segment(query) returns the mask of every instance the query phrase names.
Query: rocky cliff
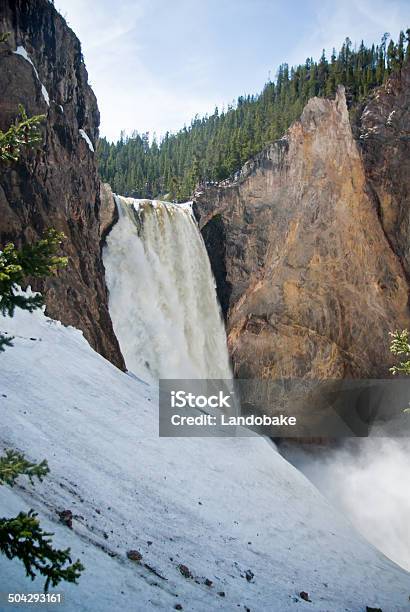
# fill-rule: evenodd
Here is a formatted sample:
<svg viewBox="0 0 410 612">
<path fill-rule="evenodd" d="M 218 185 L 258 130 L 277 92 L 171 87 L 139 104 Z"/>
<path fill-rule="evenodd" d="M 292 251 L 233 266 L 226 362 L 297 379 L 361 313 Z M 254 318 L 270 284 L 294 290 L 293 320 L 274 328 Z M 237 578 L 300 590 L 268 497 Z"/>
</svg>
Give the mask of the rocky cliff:
<svg viewBox="0 0 410 612">
<path fill-rule="evenodd" d="M 46 0 L 3 0 L 0 11 L 0 32 L 11 32 L 8 41 L 0 45 L 0 128 L 5 130 L 16 117 L 19 103 L 23 104 L 29 115 L 45 113 L 46 117 L 43 127 L 43 143 L 35 150 L 27 151 L 17 164 L 1 164 L 0 205 L 0 245 L 10 240 L 20 243 L 37 239 L 46 228 L 53 227 L 65 233 L 64 250 L 69 259 L 68 268 L 35 287 L 45 292 L 48 315 L 81 329 L 92 346 L 116 365 L 122 368 L 124 364 L 110 319 L 100 244 L 115 208 L 113 201 L 106 194 L 104 207 L 101 206 L 100 187 L 94 151 L 98 137 L 99 113 L 95 97 L 89 85 L 79 41 L 52 4 Z"/>
<path fill-rule="evenodd" d="M 362 154 L 367 182 L 381 222 L 391 247 L 402 263 L 406 276 L 410 277 L 410 65 L 406 64 L 400 75 L 394 76 L 382 87 L 375 91 L 361 113 L 357 122 L 354 126 Z"/>
<path fill-rule="evenodd" d="M 219 296 L 227 321 L 228 341 L 236 376 L 240 378 L 266 378 L 303 377 L 307 378 L 386 377 L 391 360 L 388 331 L 410 324 L 408 303 L 409 225 L 408 200 L 408 83 L 404 80 L 378 91 L 365 109 L 356 127 L 358 142 L 353 136 L 343 89 L 339 89 L 335 101 L 316 98 L 310 100 L 299 119 L 283 137 L 247 163 L 235 179 L 215 186 L 207 186 L 195 196 L 195 210 L 208 250 L 216 279 Z"/>
</svg>

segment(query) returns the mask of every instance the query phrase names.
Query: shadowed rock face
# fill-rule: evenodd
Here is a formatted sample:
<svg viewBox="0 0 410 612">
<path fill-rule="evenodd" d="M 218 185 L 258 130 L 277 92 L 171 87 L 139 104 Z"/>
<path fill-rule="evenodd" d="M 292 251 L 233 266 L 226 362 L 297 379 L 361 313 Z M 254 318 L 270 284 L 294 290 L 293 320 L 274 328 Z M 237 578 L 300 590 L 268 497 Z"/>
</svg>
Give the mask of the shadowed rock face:
<svg viewBox="0 0 410 612">
<path fill-rule="evenodd" d="M 206 188 L 195 197 L 195 210 L 209 253 L 227 323 L 228 342 L 236 376 L 240 378 L 271 378 L 294 377 L 321 378 L 361 377 L 386 377 L 391 361 L 388 332 L 393 329 L 410 325 L 407 279 L 399 255 L 399 245 L 406 243 L 406 225 L 402 232 L 392 232 L 398 248 L 391 249 L 392 240 L 380 219 L 373 192 L 388 185 L 392 192 L 398 175 L 389 184 L 384 174 L 371 191 L 368 176 L 358 146 L 353 138 L 343 88 L 333 101 L 316 98 L 309 101 L 299 121 L 292 125 L 283 139 L 273 144 L 246 164 L 235 181 Z M 380 166 L 389 175 L 389 163 L 385 152 L 379 151 Z M 401 193 L 393 210 L 401 211 Z M 397 219 L 392 226 L 403 228 Z M 379 196 L 381 209 L 385 200 Z"/>
<path fill-rule="evenodd" d="M 410 65 L 406 64 L 399 77 L 393 77 L 374 93 L 362 112 L 357 125 L 355 126 L 362 151 L 366 177 L 385 232 L 392 248 L 402 262 L 406 275 L 410 277 Z"/>
<path fill-rule="evenodd" d="M 10 240 L 20 243 L 37 239 L 46 228 L 53 227 L 64 232 L 67 238 L 63 248 L 69 259 L 68 268 L 52 278 L 36 284 L 36 288 L 45 292 L 48 315 L 81 329 L 93 348 L 122 369 L 124 364 L 111 324 L 100 246 L 101 237 L 110 225 L 115 206 L 111 196 L 106 194 L 102 211 L 95 156 L 91 148 L 95 148 L 98 137 L 99 113 L 95 97 L 88 83 L 79 41 L 48 0 L 3 0 L 0 11 L 0 32 L 11 32 L 8 41 L 0 46 L 0 128 L 5 130 L 16 117 L 19 103 L 23 104 L 29 115 L 46 113 L 43 129 L 43 143 L 34 150 L 25 152 L 18 163 L 0 165 L 0 245 Z M 38 74 L 24 57 L 14 53 L 19 46 L 24 47 Z M 92 147 L 81 134 L 81 129 L 89 139 Z"/>
</svg>

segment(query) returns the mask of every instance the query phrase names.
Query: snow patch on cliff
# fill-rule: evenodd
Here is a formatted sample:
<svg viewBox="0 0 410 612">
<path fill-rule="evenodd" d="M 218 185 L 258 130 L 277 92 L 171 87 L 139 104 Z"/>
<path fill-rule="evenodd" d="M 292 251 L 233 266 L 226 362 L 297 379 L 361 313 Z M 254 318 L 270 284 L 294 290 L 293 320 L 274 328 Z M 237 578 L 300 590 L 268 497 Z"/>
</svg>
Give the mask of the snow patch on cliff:
<svg viewBox="0 0 410 612">
<path fill-rule="evenodd" d="M 81 136 L 86 142 L 90 150 L 94 153 L 94 147 L 89 137 L 85 131 L 84 129 L 79 129 L 79 132 Z"/>
<path fill-rule="evenodd" d="M 50 98 L 47 90 L 44 85 L 41 81 L 37 70 L 34 64 L 30 58 L 24 46 L 18 46 L 14 53 L 23 57 L 26 61 L 30 63 L 33 68 L 36 77 L 41 87 L 41 91 L 44 99 L 47 105 L 50 106 Z"/>
</svg>

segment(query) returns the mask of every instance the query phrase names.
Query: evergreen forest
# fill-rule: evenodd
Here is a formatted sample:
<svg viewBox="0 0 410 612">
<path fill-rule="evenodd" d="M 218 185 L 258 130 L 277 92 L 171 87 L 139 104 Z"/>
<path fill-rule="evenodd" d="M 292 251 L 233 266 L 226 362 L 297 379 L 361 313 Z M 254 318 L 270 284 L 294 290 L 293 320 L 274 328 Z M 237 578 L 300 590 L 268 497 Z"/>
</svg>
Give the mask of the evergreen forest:
<svg viewBox="0 0 410 612">
<path fill-rule="evenodd" d="M 182 201 L 190 198 L 197 184 L 224 180 L 234 174 L 246 161 L 269 143 L 281 137 L 293 121 L 299 117 L 307 101 L 314 96 L 333 97 L 339 84 L 345 85 L 349 109 L 354 112 L 367 97 L 372 89 L 384 83 L 389 76 L 399 71 L 410 56 L 410 29 L 401 32 L 396 43 L 386 32 L 379 44 L 368 47 L 362 42 L 357 48 L 347 37 L 338 54 L 334 48 L 329 59 L 324 50 L 318 61 L 308 58 L 305 63 L 291 68 L 285 63 L 279 67 L 275 81 L 267 82 L 260 94 L 240 96 L 234 104 L 221 111 L 217 107 L 212 115 L 202 117 L 196 116 L 189 127 L 185 126 L 175 134 L 167 133 L 161 140 L 151 139 L 149 133 L 140 134 L 136 132 L 129 137 L 122 134 L 119 142 L 111 143 L 104 138 L 100 139 L 98 149 L 99 170 L 103 181 L 110 183 L 114 193 L 139 198 L 161 198 Z"/>
</svg>

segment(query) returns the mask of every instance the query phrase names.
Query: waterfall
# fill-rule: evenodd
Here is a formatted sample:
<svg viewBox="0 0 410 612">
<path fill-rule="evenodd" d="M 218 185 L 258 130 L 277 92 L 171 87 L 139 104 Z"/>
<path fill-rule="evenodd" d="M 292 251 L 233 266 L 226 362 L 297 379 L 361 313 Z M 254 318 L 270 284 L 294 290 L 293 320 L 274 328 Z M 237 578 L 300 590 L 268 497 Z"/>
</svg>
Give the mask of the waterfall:
<svg viewBox="0 0 410 612">
<path fill-rule="evenodd" d="M 205 246 L 193 215 L 190 203 L 180 204 L 115 196 L 119 218 L 109 235 L 103 254 L 109 297 L 109 306 L 114 328 L 128 369 L 143 379 L 152 381 L 159 378 L 182 379 L 231 378 L 225 331 L 216 294 L 214 280 Z"/>
</svg>

